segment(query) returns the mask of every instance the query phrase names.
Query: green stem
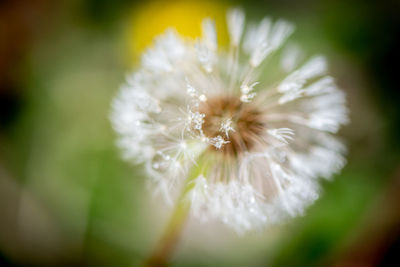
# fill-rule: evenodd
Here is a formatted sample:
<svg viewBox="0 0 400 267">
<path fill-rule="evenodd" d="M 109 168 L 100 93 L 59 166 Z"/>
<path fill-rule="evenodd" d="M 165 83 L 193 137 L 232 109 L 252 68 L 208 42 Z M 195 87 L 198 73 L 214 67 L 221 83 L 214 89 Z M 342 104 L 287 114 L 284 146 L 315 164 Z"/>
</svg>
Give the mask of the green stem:
<svg viewBox="0 0 400 267">
<path fill-rule="evenodd" d="M 188 216 L 191 204 L 188 198 L 188 194 L 193 188 L 195 179 L 201 174 L 205 175 L 208 169 L 206 162 L 206 158 L 204 156 L 200 156 L 198 160 L 198 166 L 193 167 L 189 177 L 186 179 L 184 187 L 175 207 L 170 219 L 160 240 L 155 249 L 148 259 L 145 263 L 145 266 L 150 267 L 161 266 L 165 266 L 168 262 L 178 242 L 183 229 L 184 224 Z"/>
<path fill-rule="evenodd" d="M 174 211 L 161 239 L 160 240 L 155 249 L 147 261 L 146 260 L 145 266 L 165 266 L 172 254 L 177 244 L 185 222 L 190 208 L 190 203 L 182 198 L 177 204 Z"/>
</svg>

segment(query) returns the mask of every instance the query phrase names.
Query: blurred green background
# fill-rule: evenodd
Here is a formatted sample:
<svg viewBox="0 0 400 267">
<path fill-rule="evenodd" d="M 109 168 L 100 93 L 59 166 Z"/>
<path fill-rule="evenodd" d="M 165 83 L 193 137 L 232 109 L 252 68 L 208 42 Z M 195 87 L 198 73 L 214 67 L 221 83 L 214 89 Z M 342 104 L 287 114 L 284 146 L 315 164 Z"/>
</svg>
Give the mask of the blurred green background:
<svg viewBox="0 0 400 267">
<path fill-rule="evenodd" d="M 334 180 L 323 182 L 324 193 L 304 216 L 263 232 L 240 237 L 223 227 L 190 221 L 171 262 L 171 266 L 399 266 L 400 237 L 400 92 L 398 83 L 400 55 L 400 4 L 393 1 L 304 0 L 256 1 L 165 1 L 89 0 L 54 1 L 47 0 L 13 1 L 0 1 L 0 266 L 139 266 L 154 246 L 168 217 L 168 209 L 147 190 L 144 176 L 140 166 L 132 166 L 121 160 L 108 118 L 110 103 L 124 77 L 138 61 L 138 55 L 156 33 L 169 25 L 176 26 L 183 35 L 196 36 L 200 30 L 197 20 L 205 14 L 215 17 L 220 26 L 220 40 L 224 42 L 224 14 L 226 6 L 239 5 L 244 8 L 248 19 L 256 21 L 266 15 L 285 18 L 298 25 L 294 38 L 309 54 L 322 53 L 329 57 L 331 71 L 340 86 L 347 92 L 352 122 L 340 132 L 349 147 L 348 164 Z"/>
</svg>

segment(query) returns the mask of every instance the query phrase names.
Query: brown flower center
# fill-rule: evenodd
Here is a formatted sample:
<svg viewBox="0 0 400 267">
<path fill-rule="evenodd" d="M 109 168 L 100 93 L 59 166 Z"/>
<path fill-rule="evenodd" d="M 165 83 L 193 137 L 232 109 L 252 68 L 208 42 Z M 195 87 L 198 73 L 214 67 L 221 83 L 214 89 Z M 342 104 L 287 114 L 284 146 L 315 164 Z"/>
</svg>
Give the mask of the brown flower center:
<svg viewBox="0 0 400 267">
<path fill-rule="evenodd" d="M 219 151 L 226 155 L 237 156 L 245 151 L 249 151 L 254 148 L 256 144 L 260 141 L 260 137 L 263 131 L 265 131 L 265 125 L 263 122 L 261 117 L 262 113 L 250 103 L 244 103 L 240 101 L 239 97 L 225 96 L 220 96 L 208 100 L 200 105 L 199 112 L 205 114 L 203 126 L 203 131 L 206 136 L 211 137 L 221 136 L 230 143 L 223 144 L 222 149 L 218 149 L 213 146 L 209 146 L 214 150 Z M 233 130 L 225 131 L 220 126 L 229 121 Z"/>
</svg>

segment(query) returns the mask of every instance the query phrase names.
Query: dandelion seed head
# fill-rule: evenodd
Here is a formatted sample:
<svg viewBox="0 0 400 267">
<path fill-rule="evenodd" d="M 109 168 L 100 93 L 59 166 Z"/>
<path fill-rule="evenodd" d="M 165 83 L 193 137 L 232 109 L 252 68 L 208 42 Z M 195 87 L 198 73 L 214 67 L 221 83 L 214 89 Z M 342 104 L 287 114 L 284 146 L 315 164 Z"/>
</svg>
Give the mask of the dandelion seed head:
<svg viewBox="0 0 400 267">
<path fill-rule="evenodd" d="M 323 177 L 329 179 L 345 165 L 346 148 L 334 134 L 348 121 L 345 95 L 336 85 L 334 79 L 328 75 L 327 62 L 323 56 L 315 56 L 307 60 L 297 45 L 283 48 L 295 27 L 287 21 L 265 18 L 257 25 L 246 26 L 244 13 L 239 9 L 231 9 L 227 15 L 227 21 L 231 47 L 226 51 L 218 46 L 214 22 L 207 17 L 202 24 L 202 36 L 195 40 L 183 39 L 172 28 L 156 38 L 153 45 L 142 56 L 141 66 L 129 76 L 112 103 L 111 121 L 114 129 L 118 134 L 118 144 L 126 160 L 145 163 L 147 173 L 154 186 L 154 192 L 161 192 L 167 203 L 173 203 L 186 184 L 191 184 L 185 199 L 190 202 L 190 213 L 204 222 L 215 219 L 231 227 L 239 234 L 279 222 L 286 218 L 304 214 L 306 208 L 318 198 L 319 193 L 318 178 Z M 282 71 L 282 78 L 277 77 L 273 84 L 266 83 L 263 78 L 269 69 L 264 65 L 265 59 L 282 50 L 280 66 L 271 66 Z"/>
</svg>

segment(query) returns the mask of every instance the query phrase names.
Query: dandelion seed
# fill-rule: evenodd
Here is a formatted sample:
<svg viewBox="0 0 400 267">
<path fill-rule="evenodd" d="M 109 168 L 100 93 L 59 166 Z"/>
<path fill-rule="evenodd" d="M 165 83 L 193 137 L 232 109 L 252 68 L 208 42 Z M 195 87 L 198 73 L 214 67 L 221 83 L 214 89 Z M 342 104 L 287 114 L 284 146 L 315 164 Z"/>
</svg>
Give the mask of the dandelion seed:
<svg viewBox="0 0 400 267">
<path fill-rule="evenodd" d="M 269 18 L 263 19 L 259 25 L 245 28 L 245 15 L 240 9 L 229 10 L 227 18 L 232 54 L 217 48 L 215 24 L 209 18 L 203 21 L 203 36 L 195 41 L 182 38 L 172 29 L 155 39 L 155 45 L 143 54 L 141 67 L 128 77 L 112 104 L 111 121 L 115 130 L 119 135 L 118 144 L 123 151 L 125 159 L 146 163 L 148 175 L 156 185 L 156 191 L 163 193 L 166 201 L 172 203 L 187 185 L 186 200 L 190 202 L 190 213 L 203 221 L 217 219 L 241 233 L 299 215 L 318 197 L 318 177 L 329 178 L 345 165 L 345 146 L 333 135 L 349 120 L 344 93 L 337 88 L 333 79 L 327 75 L 327 62 L 322 55 L 301 62 L 303 55 L 297 46 L 284 51 L 281 64 L 273 68 L 283 70 L 284 79 L 268 85 L 263 79 L 263 74 L 269 71 L 263 63 L 268 56 L 279 51 L 294 30 L 294 25 L 283 20 L 275 22 Z"/>
<path fill-rule="evenodd" d="M 229 138 L 229 133 L 230 131 L 234 132 L 235 131 L 233 127 L 232 128 L 232 123 L 233 123 L 231 119 L 232 118 L 229 118 L 225 120 L 221 123 L 220 130 L 222 132 L 226 135 L 225 136 Z"/>
</svg>

